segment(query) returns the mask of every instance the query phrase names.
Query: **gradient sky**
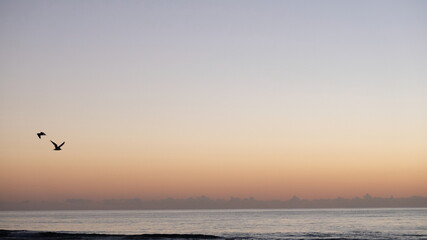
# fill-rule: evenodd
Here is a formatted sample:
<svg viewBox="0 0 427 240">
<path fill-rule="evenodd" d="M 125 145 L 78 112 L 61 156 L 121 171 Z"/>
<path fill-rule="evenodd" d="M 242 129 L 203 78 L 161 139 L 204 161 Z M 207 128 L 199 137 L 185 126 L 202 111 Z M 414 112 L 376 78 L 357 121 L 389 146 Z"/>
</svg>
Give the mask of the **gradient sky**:
<svg viewBox="0 0 427 240">
<path fill-rule="evenodd" d="M 109 198 L 133 198 L 156 199 L 169 197 L 180 198 L 204 195 L 212 198 L 253 197 L 260 199 L 288 199 L 294 195 L 310 199 L 360 196 L 364 195 L 405 197 L 415 195 L 427 196 L 427 1 L 238 1 L 24 1 L 0 0 L 0 200 L 58 200 L 70 198 L 104 199 Z M 62 151 L 54 151 L 50 139 L 56 142 L 66 141 Z M 35 134 L 44 130 L 48 135 L 40 141 Z"/>
</svg>

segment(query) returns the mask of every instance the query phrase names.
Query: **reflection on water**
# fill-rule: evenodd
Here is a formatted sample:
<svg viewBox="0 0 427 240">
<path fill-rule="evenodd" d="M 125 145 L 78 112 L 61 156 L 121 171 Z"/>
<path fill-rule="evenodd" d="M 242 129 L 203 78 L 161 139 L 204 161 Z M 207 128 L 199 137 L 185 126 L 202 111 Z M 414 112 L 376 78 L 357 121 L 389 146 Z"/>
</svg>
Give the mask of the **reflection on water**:
<svg viewBox="0 0 427 240">
<path fill-rule="evenodd" d="M 312 235 L 318 238 L 342 238 L 360 236 L 371 239 L 378 237 L 382 239 L 394 238 L 413 239 L 427 238 L 427 209 L 317 209 L 315 210 L 204 210 L 154 211 L 14 211 L 0 212 L 0 229 L 68 232 L 114 234 L 205 234 L 226 237 L 241 237 L 259 239 L 268 238 L 285 239 L 289 237 L 307 239 Z"/>
</svg>

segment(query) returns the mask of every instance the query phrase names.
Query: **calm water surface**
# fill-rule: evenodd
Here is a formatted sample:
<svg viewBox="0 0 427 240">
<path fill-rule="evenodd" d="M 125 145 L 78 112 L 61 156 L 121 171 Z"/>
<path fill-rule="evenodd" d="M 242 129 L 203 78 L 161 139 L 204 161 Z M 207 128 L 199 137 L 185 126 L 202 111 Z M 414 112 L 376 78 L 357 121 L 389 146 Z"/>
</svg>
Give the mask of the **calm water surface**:
<svg viewBox="0 0 427 240">
<path fill-rule="evenodd" d="M 126 235 L 135 234 L 206 234 L 235 239 L 373 239 L 427 239 L 427 209 L 338 209 L 294 210 L 198 210 L 160 211 L 6 211 L 0 212 L 0 229 L 11 230 L 21 230 L 90 233 L 115 234 L 122 234 Z"/>
</svg>

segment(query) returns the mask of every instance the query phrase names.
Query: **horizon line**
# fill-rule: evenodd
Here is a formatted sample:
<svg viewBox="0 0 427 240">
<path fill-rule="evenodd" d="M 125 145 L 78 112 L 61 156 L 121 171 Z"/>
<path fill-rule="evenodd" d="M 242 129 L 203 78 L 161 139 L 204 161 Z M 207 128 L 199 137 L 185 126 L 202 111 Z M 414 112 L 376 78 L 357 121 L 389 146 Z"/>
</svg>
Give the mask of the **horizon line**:
<svg viewBox="0 0 427 240">
<path fill-rule="evenodd" d="M 387 198 L 379 197 L 373 197 L 367 194 L 363 198 L 357 197 L 349 199 L 342 198 L 328 199 L 315 199 L 313 200 L 301 199 L 295 196 L 287 200 L 257 200 L 254 198 L 238 198 L 232 197 L 228 199 L 212 199 L 204 196 L 181 199 L 168 198 L 159 200 L 146 200 L 138 198 L 124 199 L 109 199 L 99 200 L 77 199 L 70 199 L 59 201 L 30 201 L 8 202 L 0 201 L 0 211 L 29 210 L 175 210 L 220 209 L 300 209 L 355 208 L 427 208 L 427 197 L 419 196 L 414 196 L 402 198 L 397 198 L 391 197 Z"/>
</svg>

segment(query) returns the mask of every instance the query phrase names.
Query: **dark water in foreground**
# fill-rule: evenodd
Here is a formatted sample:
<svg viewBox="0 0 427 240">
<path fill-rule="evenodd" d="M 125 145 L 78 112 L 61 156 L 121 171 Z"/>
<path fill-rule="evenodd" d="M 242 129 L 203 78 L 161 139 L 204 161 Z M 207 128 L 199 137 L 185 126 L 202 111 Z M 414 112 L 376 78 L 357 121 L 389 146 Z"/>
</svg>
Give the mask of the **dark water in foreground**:
<svg viewBox="0 0 427 240">
<path fill-rule="evenodd" d="M 245 239 L 376 239 L 380 240 L 393 239 L 427 239 L 427 209 L 326 209 L 304 210 L 190 210 L 168 211 L 10 211 L 0 212 L 0 239 L 112 239 Z"/>
</svg>

